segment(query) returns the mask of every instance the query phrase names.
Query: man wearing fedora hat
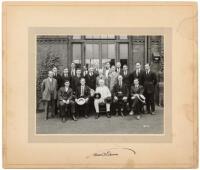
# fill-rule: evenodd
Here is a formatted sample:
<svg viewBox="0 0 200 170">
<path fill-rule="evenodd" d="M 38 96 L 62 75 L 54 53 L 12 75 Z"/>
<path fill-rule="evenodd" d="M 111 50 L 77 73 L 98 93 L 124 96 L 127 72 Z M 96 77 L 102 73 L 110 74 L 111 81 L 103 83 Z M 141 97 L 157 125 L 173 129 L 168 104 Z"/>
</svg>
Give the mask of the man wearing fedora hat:
<svg viewBox="0 0 200 170">
<path fill-rule="evenodd" d="M 95 97 L 94 104 L 96 112 L 96 119 L 98 119 L 99 115 L 99 104 L 104 103 L 106 104 L 106 110 L 107 116 L 108 118 L 112 117 L 110 115 L 110 107 L 111 99 L 111 95 L 110 91 L 107 86 L 104 85 L 104 81 L 103 79 L 99 79 L 99 87 L 96 88 L 95 94 L 94 99 Z M 99 95 L 96 95 L 97 94 Z"/>
<path fill-rule="evenodd" d="M 117 84 L 114 85 L 112 93 L 113 95 L 113 101 L 116 111 L 115 109 L 116 113 L 116 116 L 120 115 L 118 114 L 120 113 L 122 117 L 124 116 L 123 111 L 124 111 L 126 106 L 127 106 L 128 93 L 128 89 L 127 85 L 123 82 L 123 78 L 121 74 L 120 76 L 119 74 Z"/>
<path fill-rule="evenodd" d="M 137 116 L 135 117 L 139 120 L 141 117 L 141 111 L 143 106 L 145 102 L 145 97 L 143 95 L 144 89 L 142 85 L 139 85 L 139 81 L 138 78 L 135 78 L 134 81 L 134 85 L 132 85 L 130 90 L 131 106 L 131 112 L 128 114 L 133 115 L 134 112 Z"/>
</svg>

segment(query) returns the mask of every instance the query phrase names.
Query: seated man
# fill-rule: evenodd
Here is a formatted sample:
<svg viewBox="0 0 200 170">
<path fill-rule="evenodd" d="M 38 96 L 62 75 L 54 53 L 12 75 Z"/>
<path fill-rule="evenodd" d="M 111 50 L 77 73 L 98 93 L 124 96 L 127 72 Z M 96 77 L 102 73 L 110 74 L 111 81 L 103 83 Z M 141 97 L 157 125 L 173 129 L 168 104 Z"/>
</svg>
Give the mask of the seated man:
<svg viewBox="0 0 200 170">
<path fill-rule="evenodd" d="M 122 75 L 119 75 L 118 78 L 117 84 L 114 85 L 112 93 L 113 95 L 113 100 L 116 113 L 116 117 L 117 115 L 118 117 L 119 111 L 122 117 L 124 116 L 123 112 L 126 106 L 127 106 L 128 92 L 128 88 L 124 82 L 123 84 L 123 79 Z"/>
<path fill-rule="evenodd" d="M 111 98 L 111 94 L 107 86 L 104 85 L 104 81 L 105 80 L 101 79 L 99 81 L 99 87 L 97 87 L 95 92 L 96 94 L 100 94 L 100 98 L 94 100 L 94 104 L 96 112 L 96 117 L 94 118 L 98 119 L 99 115 L 99 104 L 101 103 L 105 103 L 106 105 L 106 109 L 107 117 L 109 118 L 111 117 L 110 112 L 110 104 L 109 99 Z"/>
<path fill-rule="evenodd" d="M 143 95 L 144 90 L 143 86 L 139 85 L 139 81 L 138 78 L 135 78 L 134 81 L 134 85 L 132 85 L 130 90 L 131 104 L 132 102 L 131 107 L 131 112 L 128 114 L 133 115 L 133 112 L 138 115 L 137 116 L 136 118 L 139 120 L 141 117 L 141 111 L 143 106 L 145 102 L 145 97 Z"/>
<path fill-rule="evenodd" d="M 75 102 L 73 100 L 73 92 L 71 88 L 70 87 L 69 88 L 70 84 L 69 80 L 65 80 L 64 85 L 64 87 L 61 87 L 58 92 L 58 98 L 60 106 L 61 112 L 61 121 L 64 122 L 66 121 L 67 117 L 67 115 L 66 114 L 69 109 L 71 109 L 72 118 L 75 120 L 75 115 L 74 117 L 75 111 Z"/>
<path fill-rule="evenodd" d="M 81 78 L 80 80 L 80 84 L 82 84 L 75 89 L 77 89 L 75 94 L 76 98 L 75 96 L 76 99 L 75 99 L 77 110 L 77 117 L 79 116 L 79 112 L 82 111 L 86 119 L 87 118 L 88 118 L 89 105 L 88 104 L 89 99 L 90 95 L 90 88 L 84 84 L 86 83 L 85 78 Z"/>
</svg>

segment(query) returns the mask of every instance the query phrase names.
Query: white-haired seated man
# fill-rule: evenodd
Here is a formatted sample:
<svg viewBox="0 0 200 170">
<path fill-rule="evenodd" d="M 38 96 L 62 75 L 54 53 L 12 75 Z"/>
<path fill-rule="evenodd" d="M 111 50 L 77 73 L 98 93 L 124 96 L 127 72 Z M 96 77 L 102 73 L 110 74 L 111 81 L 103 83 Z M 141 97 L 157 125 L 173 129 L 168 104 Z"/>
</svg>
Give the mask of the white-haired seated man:
<svg viewBox="0 0 200 170">
<path fill-rule="evenodd" d="M 111 117 L 110 112 L 111 95 L 111 93 L 108 87 L 104 85 L 106 84 L 103 83 L 105 83 L 103 79 L 99 79 L 99 85 L 96 89 L 94 99 L 95 97 L 94 104 L 96 112 L 96 119 L 98 119 L 99 115 L 99 105 L 102 104 L 106 104 L 106 109 L 107 117 L 109 118 Z"/>
</svg>

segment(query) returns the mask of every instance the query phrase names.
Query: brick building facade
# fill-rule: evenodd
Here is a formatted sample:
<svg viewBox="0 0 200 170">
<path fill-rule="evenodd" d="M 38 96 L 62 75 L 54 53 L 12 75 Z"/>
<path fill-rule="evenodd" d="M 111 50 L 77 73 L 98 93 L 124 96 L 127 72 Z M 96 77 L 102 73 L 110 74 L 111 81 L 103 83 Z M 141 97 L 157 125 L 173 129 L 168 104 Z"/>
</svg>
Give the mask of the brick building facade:
<svg viewBox="0 0 200 170">
<path fill-rule="evenodd" d="M 164 41 L 163 36 L 38 36 L 37 39 L 37 109 L 41 108 L 40 107 L 41 99 L 41 92 L 40 85 L 42 80 L 47 77 L 47 72 L 51 69 L 53 65 L 57 66 L 60 74 L 65 67 L 70 67 L 72 61 L 76 63 L 79 67 L 92 65 L 97 68 L 103 68 L 106 62 L 110 62 L 112 65 L 119 61 L 123 64 L 127 64 L 131 73 L 135 68 L 135 62 L 141 62 L 143 69 L 146 62 L 151 63 L 152 70 L 156 72 L 159 77 L 159 70 L 163 67 L 164 59 Z"/>
</svg>

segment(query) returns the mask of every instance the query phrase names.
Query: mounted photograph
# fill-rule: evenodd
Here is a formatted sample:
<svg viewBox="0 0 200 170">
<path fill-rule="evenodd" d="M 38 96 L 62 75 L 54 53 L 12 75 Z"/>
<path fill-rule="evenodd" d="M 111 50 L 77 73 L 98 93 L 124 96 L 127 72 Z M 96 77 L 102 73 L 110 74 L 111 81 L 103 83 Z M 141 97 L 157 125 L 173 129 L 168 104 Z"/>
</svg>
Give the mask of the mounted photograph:
<svg viewBox="0 0 200 170">
<path fill-rule="evenodd" d="M 37 35 L 36 56 L 37 63 L 36 78 L 36 134 L 164 134 L 164 99 L 163 95 L 164 91 L 164 35 L 158 35 L 154 36 L 150 35 L 91 35 Z"/>
</svg>

